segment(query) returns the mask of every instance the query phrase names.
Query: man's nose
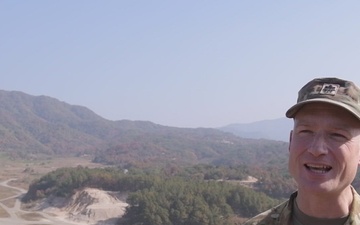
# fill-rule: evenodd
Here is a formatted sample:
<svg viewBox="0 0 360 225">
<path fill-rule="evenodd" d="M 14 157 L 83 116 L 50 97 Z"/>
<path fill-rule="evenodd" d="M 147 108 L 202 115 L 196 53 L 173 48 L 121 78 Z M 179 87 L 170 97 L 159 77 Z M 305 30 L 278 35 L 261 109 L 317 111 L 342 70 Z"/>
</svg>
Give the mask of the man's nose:
<svg viewBox="0 0 360 225">
<path fill-rule="evenodd" d="M 315 135 L 314 135 L 312 140 L 310 144 L 309 143 L 308 151 L 316 157 L 323 155 L 328 153 L 328 150 L 324 135 L 320 133 Z"/>
</svg>

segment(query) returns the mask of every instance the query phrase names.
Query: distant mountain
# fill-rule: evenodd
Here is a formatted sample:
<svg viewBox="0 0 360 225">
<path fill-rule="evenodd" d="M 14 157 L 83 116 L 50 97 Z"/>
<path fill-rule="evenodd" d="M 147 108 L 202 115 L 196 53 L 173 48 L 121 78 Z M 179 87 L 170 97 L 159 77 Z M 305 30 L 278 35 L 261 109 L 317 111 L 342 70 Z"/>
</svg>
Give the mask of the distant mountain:
<svg viewBox="0 0 360 225">
<path fill-rule="evenodd" d="M 11 91 L 0 91 L 0 150 L 8 152 L 12 154 L 36 154 L 40 153 L 51 154 L 65 154 L 79 152 L 92 152 L 111 138 L 111 136 L 115 129 L 113 122 L 104 119 L 85 107 L 69 105 L 56 99 L 44 96 L 35 97 L 21 92 Z"/>
<path fill-rule="evenodd" d="M 287 153 L 287 143 L 279 141 L 247 139 L 217 129 L 205 128 L 189 129 L 164 126 L 145 121 L 131 121 L 127 120 L 111 121 L 101 117 L 85 107 L 72 105 L 47 96 L 32 96 L 18 91 L 0 91 L 0 153 L 15 157 L 41 157 L 69 155 L 80 156 L 85 154 L 93 157 L 94 161 L 106 164 L 113 164 L 127 166 L 135 165 L 140 166 L 188 165 L 202 163 L 234 165 L 249 163 L 254 166 L 259 165 L 264 166 L 270 163 L 278 162 L 282 165 L 286 161 Z"/>
<path fill-rule="evenodd" d="M 238 136 L 245 138 L 265 139 L 274 140 L 278 140 L 288 142 L 289 138 L 290 130 L 292 129 L 293 121 L 287 118 L 278 118 L 280 119 L 269 120 L 265 120 L 251 123 L 235 124 L 231 124 L 223 127 L 217 128 L 223 131 L 232 133 Z"/>
</svg>

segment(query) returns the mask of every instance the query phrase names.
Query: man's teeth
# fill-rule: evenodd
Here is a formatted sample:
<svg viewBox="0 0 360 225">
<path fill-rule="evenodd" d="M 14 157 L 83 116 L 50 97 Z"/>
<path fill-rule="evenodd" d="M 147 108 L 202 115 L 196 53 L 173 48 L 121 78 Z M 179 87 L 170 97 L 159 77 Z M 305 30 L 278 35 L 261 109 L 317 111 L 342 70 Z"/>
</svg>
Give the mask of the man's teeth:
<svg viewBox="0 0 360 225">
<path fill-rule="evenodd" d="M 325 173 L 331 170 L 331 167 L 330 166 L 322 165 L 306 164 L 305 163 L 305 167 L 313 172 L 320 173 Z"/>
</svg>

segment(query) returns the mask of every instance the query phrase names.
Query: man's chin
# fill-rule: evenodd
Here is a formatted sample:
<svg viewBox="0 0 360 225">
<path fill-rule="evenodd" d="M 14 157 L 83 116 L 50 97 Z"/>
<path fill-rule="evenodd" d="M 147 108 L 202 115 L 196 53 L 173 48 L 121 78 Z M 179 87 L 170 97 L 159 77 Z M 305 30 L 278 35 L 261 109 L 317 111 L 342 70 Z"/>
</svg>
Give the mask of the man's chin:
<svg viewBox="0 0 360 225">
<path fill-rule="evenodd" d="M 298 188 L 299 192 L 308 193 L 310 194 L 311 193 L 319 195 L 327 194 L 332 192 L 337 189 L 338 189 L 338 186 L 336 185 L 331 181 L 326 181 L 324 182 L 303 182 L 302 185 L 298 185 Z"/>
</svg>

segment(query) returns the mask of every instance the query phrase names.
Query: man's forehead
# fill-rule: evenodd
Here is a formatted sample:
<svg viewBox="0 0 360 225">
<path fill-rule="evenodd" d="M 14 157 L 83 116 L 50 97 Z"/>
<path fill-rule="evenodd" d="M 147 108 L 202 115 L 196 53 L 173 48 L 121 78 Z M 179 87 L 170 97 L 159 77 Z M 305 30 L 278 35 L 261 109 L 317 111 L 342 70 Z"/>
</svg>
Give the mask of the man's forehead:
<svg viewBox="0 0 360 225">
<path fill-rule="evenodd" d="M 294 120 L 299 122 L 299 120 L 304 121 L 304 119 L 308 120 L 313 119 L 310 121 L 325 120 L 332 117 L 332 123 L 336 122 L 346 124 L 351 127 L 354 128 L 360 129 L 360 120 L 351 113 L 343 108 L 332 104 L 326 103 L 321 103 L 317 102 L 315 103 L 309 103 L 303 106 L 297 113 L 294 118 Z"/>
</svg>

